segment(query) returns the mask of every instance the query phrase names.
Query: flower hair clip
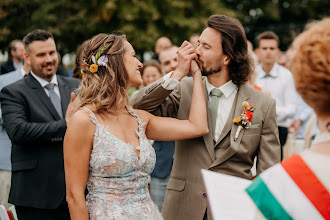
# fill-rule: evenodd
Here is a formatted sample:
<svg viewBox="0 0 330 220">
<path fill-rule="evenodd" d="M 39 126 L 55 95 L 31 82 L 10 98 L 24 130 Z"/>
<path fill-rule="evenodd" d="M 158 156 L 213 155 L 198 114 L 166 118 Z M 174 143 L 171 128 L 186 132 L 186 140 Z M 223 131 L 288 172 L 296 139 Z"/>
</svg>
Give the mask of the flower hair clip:
<svg viewBox="0 0 330 220">
<path fill-rule="evenodd" d="M 104 55 L 102 55 L 106 47 L 106 43 L 104 43 L 103 47 L 99 50 L 95 56 L 93 54 L 92 57 L 93 64 L 89 65 L 86 61 L 84 58 L 82 65 L 83 65 L 83 70 L 82 68 L 81 72 L 84 77 L 85 70 L 87 72 L 93 73 L 95 73 L 97 72 L 99 67 L 102 66 L 106 67 L 108 62 L 108 58 Z"/>
</svg>

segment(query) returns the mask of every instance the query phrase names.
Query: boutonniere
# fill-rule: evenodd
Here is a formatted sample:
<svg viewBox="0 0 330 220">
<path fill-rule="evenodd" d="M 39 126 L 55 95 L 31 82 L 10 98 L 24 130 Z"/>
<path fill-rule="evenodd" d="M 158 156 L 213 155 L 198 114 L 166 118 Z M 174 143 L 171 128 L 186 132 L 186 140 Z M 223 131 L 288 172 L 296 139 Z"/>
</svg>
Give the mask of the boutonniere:
<svg viewBox="0 0 330 220">
<path fill-rule="evenodd" d="M 243 128 L 248 129 L 251 125 L 251 121 L 253 117 L 253 112 L 255 109 L 256 108 L 252 105 L 248 105 L 250 104 L 246 101 L 245 100 L 242 104 L 242 105 L 244 108 L 243 112 L 240 116 L 233 119 L 233 123 L 238 125 L 239 126 L 237 130 L 235 135 L 234 140 L 235 141 L 237 140 L 240 132 Z"/>
</svg>

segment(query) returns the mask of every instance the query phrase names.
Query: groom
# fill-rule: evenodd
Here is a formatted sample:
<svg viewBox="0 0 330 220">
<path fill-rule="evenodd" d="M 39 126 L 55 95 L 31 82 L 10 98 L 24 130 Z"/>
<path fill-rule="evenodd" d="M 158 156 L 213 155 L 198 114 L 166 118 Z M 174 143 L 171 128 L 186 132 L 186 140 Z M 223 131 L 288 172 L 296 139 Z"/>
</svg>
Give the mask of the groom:
<svg viewBox="0 0 330 220">
<path fill-rule="evenodd" d="M 199 39 L 199 45 L 196 51 L 201 70 L 205 76 L 204 80 L 205 90 L 208 100 L 208 114 L 209 134 L 199 138 L 176 142 L 174 163 L 168 185 L 163 210 L 165 220 L 175 219 L 186 220 L 193 220 L 212 219 L 207 206 L 207 199 L 201 176 L 201 169 L 206 169 L 247 179 L 252 179 L 251 168 L 254 162 L 254 158 L 257 157 L 257 175 L 261 172 L 280 161 L 280 146 L 279 142 L 274 99 L 252 88 L 245 84 L 251 71 L 251 62 L 247 50 L 246 37 L 242 26 L 237 19 L 221 15 L 215 15 L 208 18 L 207 27 L 202 33 Z M 191 61 L 186 57 L 193 48 L 190 43 L 184 42 L 178 51 L 178 65 L 177 69 L 156 82 L 141 90 L 132 101 L 135 108 L 145 109 L 154 114 L 188 120 L 192 95 L 192 79 L 187 76 Z M 238 126 L 233 123 L 233 119 L 240 116 L 243 110 L 242 102 L 247 101 L 255 107 L 254 115 L 251 122 L 253 126 L 240 132 L 236 141 L 234 139 Z"/>
</svg>

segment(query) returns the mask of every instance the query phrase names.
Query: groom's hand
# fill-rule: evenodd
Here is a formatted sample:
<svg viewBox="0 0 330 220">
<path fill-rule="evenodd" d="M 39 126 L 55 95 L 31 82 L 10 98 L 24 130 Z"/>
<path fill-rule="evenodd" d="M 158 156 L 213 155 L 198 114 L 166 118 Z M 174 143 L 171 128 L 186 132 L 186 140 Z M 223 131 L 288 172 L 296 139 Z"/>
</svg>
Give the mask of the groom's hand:
<svg viewBox="0 0 330 220">
<path fill-rule="evenodd" d="M 172 73 L 171 78 L 173 78 L 179 81 L 185 76 L 188 74 L 191 67 L 191 61 L 197 57 L 195 50 L 195 49 L 192 45 L 192 44 L 185 40 L 179 48 L 177 53 L 178 55 L 178 65 L 176 70 Z"/>
</svg>

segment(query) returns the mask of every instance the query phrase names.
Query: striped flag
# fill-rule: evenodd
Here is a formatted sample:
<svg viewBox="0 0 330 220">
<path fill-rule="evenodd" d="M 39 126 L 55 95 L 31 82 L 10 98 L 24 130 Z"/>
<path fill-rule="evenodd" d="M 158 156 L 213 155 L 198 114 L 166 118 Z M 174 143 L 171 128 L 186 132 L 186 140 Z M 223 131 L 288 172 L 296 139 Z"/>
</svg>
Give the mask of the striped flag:
<svg viewBox="0 0 330 220">
<path fill-rule="evenodd" d="M 279 219 L 283 220 L 290 219 L 304 219 L 309 220 L 328 219 L 330 220 L 330 194 L 329 192 L 322 183 L 308 166 L 300 155 L 296 155 L 276 165 L 259 175 L 254 181 L 246 190 L 254 202 L 266 219 Z"/>
</svg>

